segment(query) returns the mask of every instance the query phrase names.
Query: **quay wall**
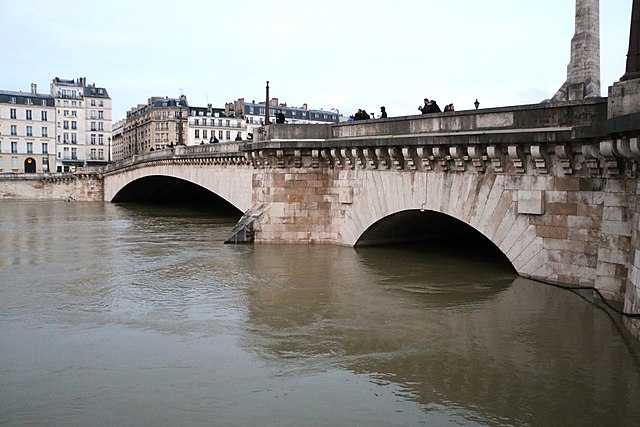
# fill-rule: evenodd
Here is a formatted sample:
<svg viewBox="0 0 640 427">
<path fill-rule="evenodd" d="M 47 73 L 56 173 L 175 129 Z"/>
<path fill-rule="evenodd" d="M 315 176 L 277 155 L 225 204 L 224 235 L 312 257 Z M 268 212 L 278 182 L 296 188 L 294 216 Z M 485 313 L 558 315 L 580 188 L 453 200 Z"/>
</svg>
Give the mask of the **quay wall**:
<svg viewBox="0 0 640 427">
<path fill-rule="evenodd" d="M 0 174 L 0 200 L 58 200 L 81 201 L 104 201 L 104 195 L 103 180 L 98 172 L 91 173 L 55 173 L 33 174 Z"/>
</svg>

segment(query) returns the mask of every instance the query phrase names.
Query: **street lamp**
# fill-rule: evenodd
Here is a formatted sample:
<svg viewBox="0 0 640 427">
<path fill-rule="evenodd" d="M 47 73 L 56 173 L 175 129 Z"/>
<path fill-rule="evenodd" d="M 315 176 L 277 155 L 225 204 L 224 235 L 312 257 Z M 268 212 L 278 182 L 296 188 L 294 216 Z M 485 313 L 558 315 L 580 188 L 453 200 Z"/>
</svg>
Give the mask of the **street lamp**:
<svg viewBox="0 0 640 427">
<path fill-rule="evenodd" d="M 111 163 L 111 137 L 108 137 L 108 163 Z"/>
<path fill-rule="evenodd" d="M 480 104 L 480 103 L 477 98 L 474 103 L 475 109 L 478 109 Z"/>
</svg>

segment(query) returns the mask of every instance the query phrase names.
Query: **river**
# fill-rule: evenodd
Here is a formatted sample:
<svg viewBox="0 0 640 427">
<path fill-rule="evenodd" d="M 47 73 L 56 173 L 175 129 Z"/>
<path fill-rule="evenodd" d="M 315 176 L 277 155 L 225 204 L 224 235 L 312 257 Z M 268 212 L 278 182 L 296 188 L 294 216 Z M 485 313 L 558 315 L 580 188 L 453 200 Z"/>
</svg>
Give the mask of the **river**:
<svg viewBox="0 0 640 427">
<path fill-rule="evenodd" d="M 640 415 L 640 347 L 626 331 L 617 315 L 604 308 L 588 293 L 574 293 L 517 277 L 505 261 L 488 253 L 415 246 L 355 248 L 325 245 L 224 245 L 237 218 L 192 208 L 154 205 L 4 200 L 0 202 L 0 425 L 102 426 L 441 426 L 637 425 Z"/>
</svg>

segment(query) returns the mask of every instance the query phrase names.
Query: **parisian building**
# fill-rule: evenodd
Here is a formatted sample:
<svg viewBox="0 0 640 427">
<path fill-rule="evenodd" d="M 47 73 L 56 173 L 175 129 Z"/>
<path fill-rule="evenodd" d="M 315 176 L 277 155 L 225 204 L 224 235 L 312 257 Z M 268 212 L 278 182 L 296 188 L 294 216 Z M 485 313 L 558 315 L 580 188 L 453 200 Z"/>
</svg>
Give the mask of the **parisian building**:
<svg viewBox="0 0 640 427">
<path fill-rule="evenodd" d="M 186 137 L 184 129 L 189 110 L 185 96 L 179 98 L 157 97 L 150 97 L 146 104 L 140 104 L 126 112 L 126 118 L 119 127 L 117 137 L 114 141 L 113 152 L 113 160 L 117 161 L 153 151 L 186 144 Z"/>
<path fill-rule="evenodd" d="M 55 171 L 56 159 L 56 129 L 55 100 L 50 94 L 37 94 L 37 84 L 31 84 L 31 92 L 17 92 L 0 90 L 0 173 L 43 173 Z"/>
<path fill-rule="evenodd" d="M 187 145 L 200 145 L 208 143 L 238 141 L 247 139 L 247 131 L 244 120 L 232 113 L 225 113 L 225 109 L 212 108 L 210 103 L 206 108 L 200 107 L 190 107 L 187 128 L 188 130 Z"/>
<path fill-rule="evenodd" d="M 105 88 L 98 87 L 93 83 L 88 85 L 85 77 L 68 80 L 55 77 L 50 86 L 50 91 L 55 103 L 56 145 L 56 172 L 72 171 L 79 167 L 92 168 L 106 165 L 109 160 L 110 155 L 112 116 L 112 102 Z"/>
<path fill-rule="evenodd" d="M 286 124 L 323 124 L 338 123 L 340 120 L 340 115 L 338 111 L 334 110 L 319 110 L 309 109 L 306 103 L 299 107 L 288 106 L 286 103 L 280 103 L 278 98 L 271 98 L 269 105 L 269 120 L 271 124 L 275 123 L 275 115 L 280 109 L 285 116 Z M 227 114 L 235 114 L 244 119 L 248 137 L 251 138 L 256 129 L 264 125 L 266 106 L 265 102 L 257 102 L 253 101 L 250 103 L 245 102 L 244 97 L 237 100 L 226 104 L 225 107 Z"/>
</svg>

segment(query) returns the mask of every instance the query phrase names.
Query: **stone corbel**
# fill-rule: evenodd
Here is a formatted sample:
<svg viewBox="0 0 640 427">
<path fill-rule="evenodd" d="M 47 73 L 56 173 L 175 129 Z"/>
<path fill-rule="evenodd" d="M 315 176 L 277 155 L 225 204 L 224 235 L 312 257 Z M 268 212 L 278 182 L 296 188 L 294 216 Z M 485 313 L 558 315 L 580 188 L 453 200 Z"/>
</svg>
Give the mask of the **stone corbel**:
<svg viewBox="0 0 640 427">
<path fill-rule="evenodd" d="M 500 149 L 499 147 L 494 145 L 487 146 L 487 155 L 491 162 L 493 168 L 496 173 L 503 173 L 504 171 L 503 165 L 502 165 Z"/>
<path fill-rule="evenodd" d="M 581 147 L 582 156 L 583 154 L 585 161 L 585 165 L 589 170 L 592 175 L 600 175 L 600 169 L 598 159 L 600 156 L 599 148 L 594 145 L 590 144 L 586 144 Z"/>
<path fill-rule="evenodd" d="M 515 168 L 516 173 L 523 174 L 525 173 L 524 162 L 524 157 L 521 148 L 517 145 L 508 145 L 507 150 L 508 154 Z"/>
<path fill-rule="evenodd" d="M 341 156 L 344 160 L 345 167 L 349 169 L 354 169 L 355 165 L 355 162 L 352 156 L 351 149 L 347 148 L 344 148 L 340 149 Z"/>
<path fill-rule="evenodd" d="M 453 170 L 459 172 L 465 172 L 465 161 L 469 159 L 469 158 L 462 148 L 458 146 L 449 146 L 449 153 L 454 162 Z"/>
<path fill-rule="evenodd" d="M 320 162 L 320 150 L 316 149 L 312 149 L 311 152 L 311 163 L 310 167 L 315 169 L 319 168 Z"/>
<path fill-rule="evenodd" d="M 483 154 L 482 147 L 476 145 L 472 145 L 467 148 L 468 154 L 471 160 L 473 165 L 477 172 L 482 173 L 485 171 L 485 167 L 484 162 L 488 160 L 487 156 Z"/>
<path fill-rule="evenodd" d="M 390 156 L 393 164 L 396 170 L 402 170 L 404 167 L 404 158 L 401 151 L 402 150 L 397 147 L 391 147 L 389 151 Z"/>
<path fill-rule="evenodd" d="M 332 150 L 331 148 L 331 156 L 334 160 L 333 161 L 334 167 L 338 167 L 343 168 L 344 162 L 343 164 L 343 160 L 340 149 L 333 148 Z"/>
<path fill-rule="evenodd" d="M 279 168 L 284 168 L 285 166 L 285 159 L 284 150 L 282 149 L 277 149 L 275 153 L 276 157 L 276 166 Z"/>
<path fill-rule="evenodd" d="M 416 147 L 416 154 L 418 158 L 421 163 L 422 167 L 425 171 L 429 171 L 433 170 L 431 162 L 432 157 L 432 153 L 430 149 L 426 147 Z"/>
<path fill-rule="evenodd" d="M 377 158 L 378 158 L 378 162 L 379 168 L 387 170 L 390 168 L 390 161 L 389 154 L 387 148 L 383 147 L 380 147 L 375 149 L 375 153 Z"/>
<path fill-rule="evenodd" d="M 448 163 L 449 159 L 450 161 L 450 157 L 448 151 L 445 147 L 435 146 L 432 151 L 434 159 L 437 160 L 440 165 L 442 171 L 449 171 Z"/>
<path fill-rule="evenodd" d="M 571 146 L 567 144 L 558 144 L 555 148 L 555 153 L 558 159 L 559 163 L 563 170 L 564 175 L 572 175 L 574 171 L 572 164 L 573 158 Z"/>
<path fill-rule="evenodd" d="M 600 142 L 600 152 L 604 158 L 604 166 L 607 170 L 610 175 L 620 175 L 620 167 L 618 162 L 617 157 L 622 157 L 618 151 L 616 141 L 612 140 L 605 140 Z"/>
<path fill-rule="evenodd" d="M 363 150 L 363 154 L 369 167 L 372 169 L 377 169 L 378 165 L 378 161 L 373 148 L 364 148 Z"/>
<path fill-rule="evenodd" d="M 544 147 L 538 144 L 532 144 L 530 148 L 531 156 L 534 162 L 537 171 L 541 174 L 548 174 L 546 154 Z"/>
<path fill-rule="evenodd" d="M 355 166 L 359 168 L 360 169 L 365 169 L 366 167 L 366 161 L 365 161 L 362 148 L 356 147 L 355 147 L 351 149 L 351 155 L 354 160 L 355 164 Z"/>
<path fill-rule="evenodd" d="M 416 150 L 415 147 L 403 147 L 402 150 L 402 154 L 405 160 L 407 167 L 411 170 L 417 170 L 416 154 Z"/>
<path fill-rule="evenodd" d="M 332 168 L 334 167 L 333 161 L 330 150 L 328 149 L 321 149 L 320 152 L 320 157 L 325 163 L 327 167 Z"/>
<path fill-rule="evenodd" d="M 302 150 L 298 149 L 294 149 L 294 167 L 298 168 L 302 167 Z"/>
</svg>

